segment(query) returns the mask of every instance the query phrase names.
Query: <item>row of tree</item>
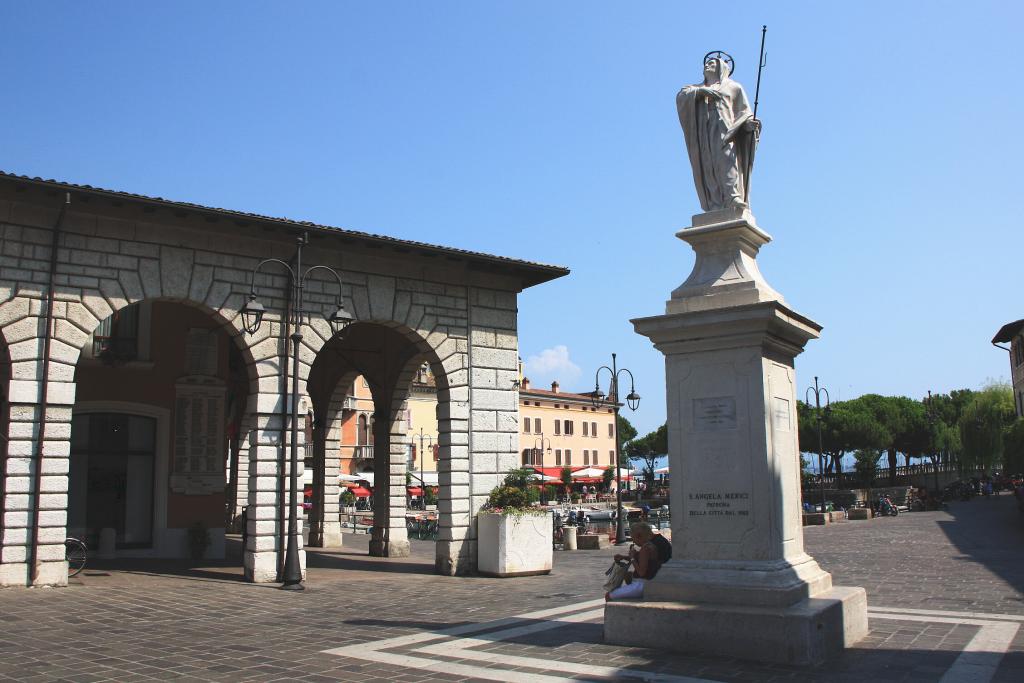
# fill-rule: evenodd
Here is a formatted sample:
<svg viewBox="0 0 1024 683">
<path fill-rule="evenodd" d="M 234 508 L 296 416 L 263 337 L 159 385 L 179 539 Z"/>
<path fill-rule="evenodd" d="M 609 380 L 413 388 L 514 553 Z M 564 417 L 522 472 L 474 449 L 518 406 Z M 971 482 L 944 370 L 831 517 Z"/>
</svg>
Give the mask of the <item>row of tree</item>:
<svg viewBox="0 0 1024 683">
<path fill-rule="evenodd" d="M 798 407 L 800 444 L 802 452 L 816 454 L 819 448 L 818 420 L 821 426 L 821 449 L 826 473 L 841 473 L 843 458 L 852 453 L 858 475 L 872 479 L 885 455 L 890 474 L 894 478 L 900 453 L 908 465 L 914 459 L 928 459 L 935 463 L 955 463 L 967 469 L 1003 470 L 1015 473 L 1024 471 L 1024 419 L 1016 416 L 1013 392 L 1009 385 L 995 382 L 978 391 L 962 389 L 920 400 L 900 396 L 864 395 L 855 399 L 835 402 L 820 412 L 801 401 Z M 639 462 L 652 481 L 656 460 L 667 453 L 667 425 L 640 437 L 625 418 L 620 417 L 619 429 L 623 459 Z"/>
</svg>

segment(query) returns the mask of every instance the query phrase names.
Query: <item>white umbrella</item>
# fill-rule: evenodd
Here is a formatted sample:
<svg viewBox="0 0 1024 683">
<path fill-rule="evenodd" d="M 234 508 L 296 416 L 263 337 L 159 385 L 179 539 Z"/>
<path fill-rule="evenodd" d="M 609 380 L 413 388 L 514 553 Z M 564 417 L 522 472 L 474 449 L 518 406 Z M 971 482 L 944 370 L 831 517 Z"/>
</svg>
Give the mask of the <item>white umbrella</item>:
<svg viewBox="0 0 1024 683">
<path fill-rule="evenodd" d="M 360 477 L 353 475 L 342 473 L 338 477 L 339 481 L 346 481 L 350 482 L 359 481 Z"/>
<path fill-rule="evenodd" d="M 535 473 L 531 475 L 534 479 L 546 481 L 561 481 L 560 477 L 556 477 L 548 475 L 543 475 L 539 473 Z"/>
<path fill-rule="evenodd" d="M 655 474 L 668 474 L 670 470 L 669 466 L 664 466 L 666 467 L 659 468 L 654 471 Z"/>
<path fill-rule="evenodd" d="M 582 478 L 591 478 L 603 476 L 605 470 L 591 467 L 588 467 L 572 473 L 571 476 L 574 478 L 584 477 Z"/>
<path fill-rule="evenodd" d="M 367 481 L 371 487 L 374 485 L 374 472 L 361 472 L 354 475 L 357 481 Z"/>
</svg>

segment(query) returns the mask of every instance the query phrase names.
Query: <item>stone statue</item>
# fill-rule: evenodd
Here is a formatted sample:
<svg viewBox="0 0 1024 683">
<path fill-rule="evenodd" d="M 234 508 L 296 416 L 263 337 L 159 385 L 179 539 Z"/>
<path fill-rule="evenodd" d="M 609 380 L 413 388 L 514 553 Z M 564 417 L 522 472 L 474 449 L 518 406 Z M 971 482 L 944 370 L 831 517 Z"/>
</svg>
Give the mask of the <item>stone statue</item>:
<svg viewBox="0 0 1024 683">
<path fill-rule="evenodd" d="M 750 172 L 760 124 L 751 111 L 746 95 L 741 85 L 729 77 L 732 71 L 733 59 L 723 52 L 712 52 L 705 56 L 703 83 L 685 86 L 678 94 L 676 100 L 679 119 L 683 129 L 697 192 L 703 211 L 747 207 Z"/>
</svg>

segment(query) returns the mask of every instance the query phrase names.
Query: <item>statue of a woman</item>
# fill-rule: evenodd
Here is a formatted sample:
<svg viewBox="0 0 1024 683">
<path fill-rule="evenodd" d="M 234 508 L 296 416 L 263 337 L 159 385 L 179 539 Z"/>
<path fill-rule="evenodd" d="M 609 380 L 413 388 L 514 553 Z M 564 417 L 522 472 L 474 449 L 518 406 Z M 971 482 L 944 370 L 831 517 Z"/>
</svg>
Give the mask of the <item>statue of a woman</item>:
<svg viewBox="0 0 1024 683">
<path fill-rule="evenodd" d="M 744 89 L 729 77 L 730 69 L 731 57 L 717 52 L 706 55 L 704 67 L 704 83 L 685 86 L 678 94 L 676 100 L 679 119 L 683 129 L 696 187 L 701 206 L 704 211 L 746 207 L 751 162 L 756 136 L 760 129 L 760 122 L 754 119 Z"/>
</svg>

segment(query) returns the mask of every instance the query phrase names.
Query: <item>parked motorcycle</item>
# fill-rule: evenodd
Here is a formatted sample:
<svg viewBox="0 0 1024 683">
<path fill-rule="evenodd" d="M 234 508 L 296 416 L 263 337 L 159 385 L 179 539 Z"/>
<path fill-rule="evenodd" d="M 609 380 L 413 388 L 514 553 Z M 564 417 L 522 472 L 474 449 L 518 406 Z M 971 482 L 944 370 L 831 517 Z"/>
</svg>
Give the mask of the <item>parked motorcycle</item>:
<svg viewBox="0 0 1024 683">
<path fill-rule="evenodd" d="M 883 516 L 898 516 L 899 511 L 892 501 L 890 497 L 885 495 L 879 497 L 876 509 L 876 514 Z"/>
</svg>

